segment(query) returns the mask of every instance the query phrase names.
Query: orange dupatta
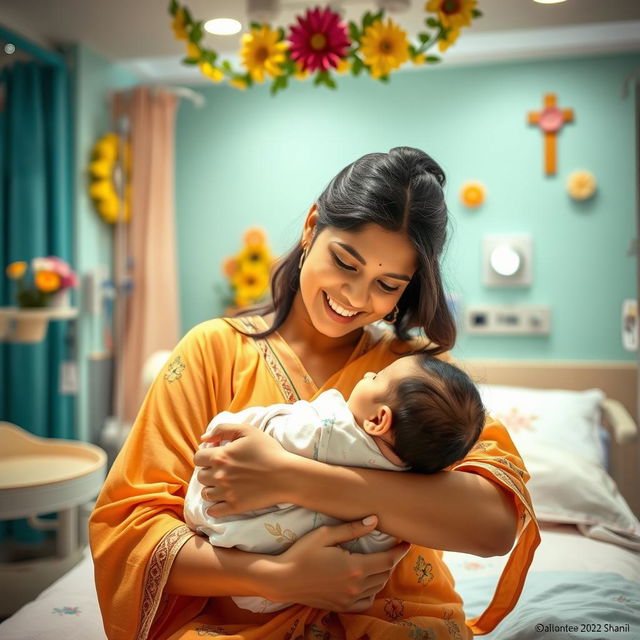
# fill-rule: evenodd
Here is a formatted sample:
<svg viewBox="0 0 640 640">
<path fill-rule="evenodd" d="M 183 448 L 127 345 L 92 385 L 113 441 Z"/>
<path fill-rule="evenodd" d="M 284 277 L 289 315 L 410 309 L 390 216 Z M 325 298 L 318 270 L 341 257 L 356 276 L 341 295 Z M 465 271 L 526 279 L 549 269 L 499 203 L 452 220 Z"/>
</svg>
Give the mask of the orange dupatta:
<svg viewBox="0 0 640 640">
<path fill-rule="evenodd" d="M 193 456 L 208 422 L 218 412 L 299 399 L 310 400 L 325 389 L 335 387 L 347 397 L 365 371 L 381 369 L 414 345 L 397 342 L 391 334 L 368 327 L 346 365 L 318 389 L 293 351 L 277 333 L 261 341 L 242 335 L 236 328 L 255 332 L 267 327 L 261 316 L 247 318 L 210 320 L 193 328 L 177 345 L 164 371 L 158 376 L 147 395 L 127 441 L 113 465 L 90 520 L 90 540 L 95 565 L 96 585 L 106 633 L 110 640 L 167 638 L 185 640 L 213 635 L 228 640 L 294 640 L 298 638 L 355 639 L 449 638 L 459 640 L 490 631 L 516 604 L 540 536 L 525 485 L 528 474 L 503 425 L 489 420 L 474 450 L 450 469 L 480 474 L 497 483 L 513 496 L 519 519 L 517 539 L 488 609 L 476 619 L 465 621 L 461 599 L 455 591 L 453 577 L 442 560 L 442 552 L 413 545 L 371 608 L 363 614 L 335 614 L 296 604 L 274 615 L 266 625 L 226 624 L 216 612 L 216 599 L 162 594 L 171 565 L 180 548 L 194 533 L 185 527 L 182 512 L 185 494 L 193 469 Z"/>
</svg>

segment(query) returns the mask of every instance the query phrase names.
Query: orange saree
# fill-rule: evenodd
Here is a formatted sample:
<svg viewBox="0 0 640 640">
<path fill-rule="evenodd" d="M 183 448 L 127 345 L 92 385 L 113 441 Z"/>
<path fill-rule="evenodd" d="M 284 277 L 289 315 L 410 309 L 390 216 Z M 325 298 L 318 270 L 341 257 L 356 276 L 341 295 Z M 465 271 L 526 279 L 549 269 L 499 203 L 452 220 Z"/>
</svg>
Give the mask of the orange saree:
<svg viewBox="0 0 640 640">
<path fill-rule="evenodd" d="M 413 345 L 397 342 L 390 333 L 368 327 L 345 366 L 318 389 L 289 345 L 276 333 L 261 341 L 242 335 L 236 328 L 257 332 L 267 327 L 260 316 L 236 319 L 214 319 L 196 326 L 179 342 L 165 368 L 150 389 L 128 438 L 109 474 L 90 520 L 90 542 L 95 565 L 96 584 L 105 630 L 110 640 L 190 639 L 211 636 L 232 640 L 300 640 L 308 638 L 366 640 L 417 638 L 462 640 L 491 631 L 517 602 L 540 535 L 525 484 L 529 476 L 503 425 L 489 419 L 478 443 L 468 455 L 449 469 L 480 474 L 496 483 L 513 496 L 519 519 L 517 540 L 487 610 L 475 620 L 465 620 L 461 599 L 455 591 L 453 577 L 442 560 L 442 552 L 413 545 L 369 610 L 356 614 L 335 614 L 297 604 L 273 615 L 266 624 L 227 624 L 218 607 L 218 599 L 169 595 L 162 593 L 173 561 L 181 546 L 194 534 L 183 523 L 183 502 L 193 469 L 193 457 L 209 419 L 222 410 L 238 411 L 249 406 L 310 399 L 332 386 L 347 396 L 365 371 L 382 369 Z"/>
</svg>

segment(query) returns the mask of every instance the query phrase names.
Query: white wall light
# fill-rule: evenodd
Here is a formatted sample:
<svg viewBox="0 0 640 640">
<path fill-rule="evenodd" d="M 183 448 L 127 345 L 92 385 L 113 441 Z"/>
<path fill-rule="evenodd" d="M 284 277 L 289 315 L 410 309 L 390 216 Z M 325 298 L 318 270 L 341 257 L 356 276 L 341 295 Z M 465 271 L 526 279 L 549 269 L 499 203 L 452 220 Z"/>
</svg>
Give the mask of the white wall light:
<svg viewBox="0 0 640 640">
<path fill-rule="evenodd" d="M 532 238 L 529 233 L 522 234 L 488 234 L 483 237 L 483 282 L 486 287 L 517 287 L 530 286 L 532 282 Z"/>
<path fill-rule="evenodd" d="M 215 18 L 207 21 L 204 25 L 204 29 L 208 32 L 215 35 L 232 35 L 237 33 L 241 30 L 242 26 L 240 22 L 234 19 L 226 18 Z"/>
</svg>

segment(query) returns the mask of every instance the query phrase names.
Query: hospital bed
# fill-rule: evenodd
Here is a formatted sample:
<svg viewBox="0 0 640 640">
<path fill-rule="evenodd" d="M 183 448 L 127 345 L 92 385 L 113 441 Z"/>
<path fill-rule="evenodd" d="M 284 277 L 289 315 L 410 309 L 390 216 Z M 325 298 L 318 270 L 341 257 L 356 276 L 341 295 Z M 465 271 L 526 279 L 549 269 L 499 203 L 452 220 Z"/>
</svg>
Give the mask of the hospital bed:
<svg viewBox="0 0 640 640">
<path fill-rule="evenodd" d="M 528 485 L 541 527 L 542 542 L 536 553 L 521 596 L 513 612 L 488 636 L 486 640 L 619 638 L 626 640 L 640 638 L 640 523 L 629 505 L 638 510 L 638 463 L 640 459 L 636 426 L 630 414 L 635 414 L 636 376 L 634 364 L 470 361 L 461 363 L 481 385 L 481 394 L 489 412 L 503 420 L 525 460 L 532 478 Z M 91 559 L 88 551 L 74 568 L 0 625 L 0 637 L 4 640 L 64 640 L 104 638 L 95 592 Z M 484 558 L 460 553 L 444 552 L 469 617 L 479 614 L 490 599 L 507 556 Z"/>
</svg>

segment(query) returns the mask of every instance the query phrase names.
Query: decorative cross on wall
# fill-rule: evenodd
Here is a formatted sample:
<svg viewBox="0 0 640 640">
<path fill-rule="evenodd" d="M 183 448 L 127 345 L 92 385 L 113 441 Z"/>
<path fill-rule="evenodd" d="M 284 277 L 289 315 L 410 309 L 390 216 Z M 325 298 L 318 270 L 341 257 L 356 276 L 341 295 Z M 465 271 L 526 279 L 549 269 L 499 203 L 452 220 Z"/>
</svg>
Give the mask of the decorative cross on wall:
<svg viewBox="0 0 640 640">
<path fill-rule="evenodd" d="M 538 112 L 528 112 L 528 123 L 538 125 L 544 134 L 545 146 L 545 174 L 551 175 L 556 173 L 557 140 L 556 135 L 565 123 L 574 121 L 574 113 L 573 109 L 561 109 L 557 107 L 557 99 L 556 94 L 546 94 L 544 97 L 544 107 L 542 111 Z"/>
</svg>

